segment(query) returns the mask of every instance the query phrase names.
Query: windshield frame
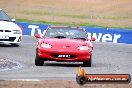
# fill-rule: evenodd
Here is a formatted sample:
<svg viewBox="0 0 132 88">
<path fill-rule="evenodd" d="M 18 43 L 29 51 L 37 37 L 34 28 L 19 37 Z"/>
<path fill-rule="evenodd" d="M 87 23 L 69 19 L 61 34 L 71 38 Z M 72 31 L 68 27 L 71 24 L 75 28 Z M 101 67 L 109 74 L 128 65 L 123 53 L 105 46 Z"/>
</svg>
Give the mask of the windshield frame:
<svg viewBox="0 0 132 88">
<path fill-rule="evenodd" d="M 81 39 L 81 40 L 87 40 L 88 41 L 88 38 L 87 38 L 87 32 L 84 30 L 80 28 L 47 28 L 44 35 L 43 38 L 59 38 L 60 39 L 60 38 L 69 38 L 69 39 Z M 66 35 L 66 32 L 68 32 L 68 31 L 73 31 L 73 30 L 79 32 L 78 34 L 79 34 L 79 37 L 78 37 L 77 36 L 75 37 L 75 33 L 73 33 L 73 35 L 67 35 L 67 36 L 65 36 L 63 35 L 61 36 L 61 35 L 56 35 L 60 37 L 55 37 L 55 36 L 47 36 L 48 31 L 49 31 L 49 34 L 51 32 L 53 33 L 53 32 L 57 32 L 57 31 L 54 31 L 54 30 L 61 30 L 62 31 L 63 30 L 63 33 L 65 33 L 65 35 Z M 82 34 L 82 36 L 80 35 L 80 32 L 84 33 L 84 35 Z M 49 31 L 50 29 L 51 31 Z M 53 30 L 53 31 L 52 30 Z M 72 33 L 72 32 L 71 32 Z M 72 37 L 71 37 L 72 36 Z"/>
<path fill-rule="evenodd" d="M 7 15 L 5 11 L 1 10 L 0 11 L 0 21 L 7 21 L 11 22 L 11 18 Z"/>
</svg>

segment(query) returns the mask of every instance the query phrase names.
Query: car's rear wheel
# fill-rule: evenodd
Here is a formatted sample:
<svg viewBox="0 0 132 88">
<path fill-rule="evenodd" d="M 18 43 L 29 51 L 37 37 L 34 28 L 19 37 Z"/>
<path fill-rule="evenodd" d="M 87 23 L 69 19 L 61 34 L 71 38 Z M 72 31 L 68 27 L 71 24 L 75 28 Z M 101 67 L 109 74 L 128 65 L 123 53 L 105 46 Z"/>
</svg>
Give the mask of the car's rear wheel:
<svg viewBox="0 0 132 88">
<path fill-rule="evenodd" d="M 36 66 L 43 66 L 44 62 L 44 60 L 43 59 L 38 57 L 38 49 L 36 49 L 36 52 L 35 63 Z"/>
<path fill-rule="evenodd" d="M 91 67 L 92 63 L 92 55 L 91 53 L 90 58 L 88 61 L 84 61 L 83 64 L 84 67 Z"/>
</svg>

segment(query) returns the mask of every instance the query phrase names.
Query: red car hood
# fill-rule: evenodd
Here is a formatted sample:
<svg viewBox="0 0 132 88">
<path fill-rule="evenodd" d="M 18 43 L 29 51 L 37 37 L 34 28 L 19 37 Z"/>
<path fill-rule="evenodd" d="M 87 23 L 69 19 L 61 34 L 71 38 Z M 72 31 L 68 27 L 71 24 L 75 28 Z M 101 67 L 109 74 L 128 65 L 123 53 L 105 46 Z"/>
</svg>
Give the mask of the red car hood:
<svg viewBox="0 0 132 88">
<path fill-rule="evenodd" d="M 65 38 L 61 39 L 53 38 L 50 38 L 46 39 L 42 39 L 41 42 L 47 43 L 53 46 L 51 47 L 54 49 L 64 49 L 64 48 L 68 49 L 72 50 L 70 49 L 74 50 L 78 48 L 80 46 L 85 45 L 90 46 L 89 42 L 87 40 L 87 42 L 83 40 L 75 39 L 69 39 Z"/>
</svg>

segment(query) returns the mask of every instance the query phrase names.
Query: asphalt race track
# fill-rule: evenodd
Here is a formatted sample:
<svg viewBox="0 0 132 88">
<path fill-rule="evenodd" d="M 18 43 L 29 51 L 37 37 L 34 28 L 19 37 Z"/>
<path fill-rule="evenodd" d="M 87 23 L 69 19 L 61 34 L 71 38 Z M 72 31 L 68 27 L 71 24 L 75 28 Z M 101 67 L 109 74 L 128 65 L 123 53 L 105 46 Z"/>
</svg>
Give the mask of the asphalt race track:
<svg viewBox="0 0 132 88">
<path fill-rule="evenodd" d="M 39 67 L 35 66 L 34 62 L 35 58 L 35 52 L 37 40 L 35 37 L 23 37 L 23 40 L 21 45 L 19 46 L 21 47 L 12 47 L 8 45 L 0 45 L 0 59 L 4 59 L 10 61 L 15 67 L 10 67 L 10 65 L 6 66 L 9 68 L 0 67 L 0 80 L 4 80 L 27 79 L 44 80 L 48 79 L 47 80 L 53 79 L 51 80 L 67 80 L 67 79 L 71 80 L 75 80 L 77 71 L 77 68 L 83 63 L 79 63 L 59 62 L 46 62 L 44 66 Z M 93 44 L 94 48 L 93 55 L 93 63 L 92 67 L 83 67 L 86 71 L 87 73 L 92 74 L 101 74 L 99 73 L 106 74 L 128 74 L 132 75 L 132 45 L 128 44 L 122 44 L 104 43 L 100 43 L 94 42 Z"/>
</svg>

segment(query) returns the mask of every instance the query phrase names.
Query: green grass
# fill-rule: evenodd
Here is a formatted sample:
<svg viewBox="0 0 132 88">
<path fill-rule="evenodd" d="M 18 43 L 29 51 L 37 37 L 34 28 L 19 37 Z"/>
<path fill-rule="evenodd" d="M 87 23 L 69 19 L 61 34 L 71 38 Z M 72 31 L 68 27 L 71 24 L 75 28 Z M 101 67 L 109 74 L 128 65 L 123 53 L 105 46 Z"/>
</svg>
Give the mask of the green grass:
<svg viewBox="0 0 132 88">
<path fill-rule="evenodd" d="M 84 14 L 80 14 L 82 13 L 77 14 L 64 12 L 63 13 L 58 11 L 54 11 L 40 10 L 24 10 L 22 11 L 18 11 L 21 13 L 27 15 L 29 15 L 34 16 L 32 15 L 39 16 L 47 16 L 45 15 L 49 16 L 64 17 L 70 18 L 85 19 L 103 19 L 116 21 L 117 20 L 121 20 L 130 19 L 129 17 L 125 16 L 121 15 L 123 16 L 116 16 L 118 15 L 113 16 L 107 15 L 108 16 L 104 15 L 94 15 L 86 14 L 88 15 Z M 39 23 L 45 24 L 58 25 L 66 25 L 81 26 L 91 26 L 96 27 L 94 26 L 99 27 L 103 27 L 107 28 L 105 27 L 114 28 L 123 28 L 132 29 L 132 26 L 114 25 L 110 24 L 105 24 L 89 23 L 81 23 L 65 22 L 56 22 L 52 21 L 54 22 L 50 21 L 52 22 L 48 21 L 46 21 L 40 20 L 42 19 L 35 21 L 37 20 L 30 19 L 32 20 L 24 19 L 17 19 L 18 22 L 24 22 Z"/>
<path fill-rule="evenodd" d="M 90 18 L 95 19 L 110 19 L 115 20 L 124 19 L 128 19 L 128 17 L 126 16 L 107 16 L 99 15 L 95 15 L 91 14 L 93 15 L 87 14 L 88 15 L 80 14 L 70 14 L 65 12 L 65 13 L 58 12 L 54 12 L 42 10 L 43 11 L 37 10 L 29 11 L 25 10 L 24 11 L 20 11 L 20 12 L 25 14 L 28 15 L 44 15 L 55 16 L 68 17 L 73 18 L 86 19 L 92 19 Z"/>
<path fill-rule="evenodd" d="M 116 26 L 106 25 L 102 25 L 104 24 L 100 25 L 91 23 L 82 23 L 84 24 L 80 23 L 73 23 L 59 22 L 51 22 L 43 21 L 39 20 L 39 21 L 24 19 L 16 19 L 18 23 L 19 22 L 24 22 L 37 23 L 44 24 L 57 25 L 65 25 L 78 26 L 89 26 L 96 27 L 100 27 L 107 28 L 105 27 L 112 28 L 122 28 L 122 29 L 124 28 L 127 29 L 125 28 L 130 29 L 132 30 L 132 27 L 122 26 Z"/>
</svg>

